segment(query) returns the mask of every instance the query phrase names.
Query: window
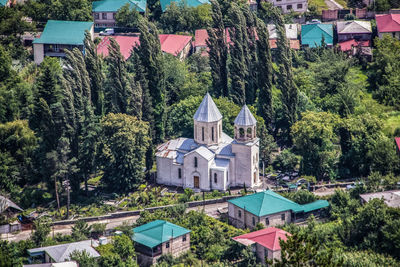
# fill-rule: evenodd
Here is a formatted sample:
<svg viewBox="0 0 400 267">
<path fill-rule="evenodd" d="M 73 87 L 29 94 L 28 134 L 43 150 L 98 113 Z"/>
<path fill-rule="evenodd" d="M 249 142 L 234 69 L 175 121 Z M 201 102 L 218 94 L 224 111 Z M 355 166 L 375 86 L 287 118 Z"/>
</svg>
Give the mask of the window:
<svg viewBox="0 0 400 267">
<path fill-rule="evenodd" d="M 202 141 L 204 141 L 204 127 L 202 127 Z"/>
<path fill-rule="evenodd" d="M 57 52 L 59 51 L 59 48 L 58 44 L 54 44 L 54 51 Z"/>
<path fill-rule="evenodd" d="M 214 183 L 217 183 L 217 173 L 214 173 Z"/>
<path fill-rule="evenodd" d="M 102 19 L 107 19 L 107 13 L 102 13 Z"/>
<path fill-rule="evenodd" d="M 95 19 L 99 19 L 99 13 L 95 13 L 94 15 Z"/>
<path fill-rule="evenodd" d="M 252 225 L 255 226 L 255 217 L 252 217 Z"/>
<path fill-rule="evenodd" d="M 302 9 L 303 7 L 303 5 L 301 4 L 297 4 L 297 9 Z"/>
<path fill-rule="evenodd" d="M 269 223 L 269 218 L 266 218 L 265 221 L 265 223 L 268 227 Z"/>
<path fill-rule="evenodd" d="M 198 166 L 198 160 L 196 156 L 194 159 L 194 167 L 197 168 Z"/>
<path fill-rule="evenodd" d="M 212 141 L 214 141 L 214 127 L 211 128 L 212 132 Z"/>
<path fill-rule="evenodd" d="M 166 242 L 166 248 L 169 248 L 170 247 L 170 243 L 168 242 Z"/>
<path fill-rule="evenodd" d="M 244 134 L 244 129 L 242 128 L 240 128 L 239 131 L 240 138 L 243 138 L 245 133 Z"/>
<path fill-rule="evenodd" d="M 238 216 L 240 219 L 242 215 L 241 210 L 238 210 Z"/>
<path fill-rule="evenodd" d="M 281 220 L 284 221 L 285 221 L 285 214 L 281 214 Z"/>
<path fill-rule="evenodd" d="M 291 10 L 292 9 L 292 5 L 287 5 L 286 8 L 287 10 Z"/>
<path fill-rule="evenodd" d="M 180 167 L 178 170 L 178 178 L 181 179 L 182 177 L 182 171 Z"/>
<path fill-rule="evenodd" d="M 185 234 L 182 238 L 182 241 L 185 242 L 186 242 L 187 238 L 187 236 Z"/>
<path fill-rule="evenodd" d="M 252 129 L 251 128 L 247 128 L 247 136 L 248 138 L 252 138 Z"/>
</svg>

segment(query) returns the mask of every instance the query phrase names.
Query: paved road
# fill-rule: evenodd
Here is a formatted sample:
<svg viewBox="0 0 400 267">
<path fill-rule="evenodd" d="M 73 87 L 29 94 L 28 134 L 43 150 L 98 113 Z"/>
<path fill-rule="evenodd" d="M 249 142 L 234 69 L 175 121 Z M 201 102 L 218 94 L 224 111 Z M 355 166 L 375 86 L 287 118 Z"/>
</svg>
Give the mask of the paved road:
<svg viewBox="0 0 400 267">
<path fill-rule="evenodd" d="M 329 10 L 343 9 L 343 6 L 336 2 L 337 1 L 331 0 L 325 0 L 325 2 L 327 5 Z"/>
<path fill-rule="evenodd" d="M 124 224 L 132 225 L 131 224 L 135 223 L 139 217 L 138 215 L 134 216 L 97 221 L 87 223 L 90 225 L 96 223 L 105 223 L 107 224 L 106 228 L 107 230 L 115 228 Z M 212 217 L 216 218 L 219 216 L 218 209 L 227 209 L 229 203 L 225 202 L 226 203 L 211 204 L 204 207 L 203 206 L 188 208 L 187 211 L 194 210 L 202 211 L 204 209 L 206 214 Z M 30 230 L 22 231 L 16 234 L 10 234 L 6 235 L 6 234 L 1 235 L 1 240 L 16 241 L 25 240 L 29 238 L 31 234 Z M 52 228 L 51 235 L 59 233 L 64 235 L 71 234 L 72 225 L 57 225 Z"/>
</svg>

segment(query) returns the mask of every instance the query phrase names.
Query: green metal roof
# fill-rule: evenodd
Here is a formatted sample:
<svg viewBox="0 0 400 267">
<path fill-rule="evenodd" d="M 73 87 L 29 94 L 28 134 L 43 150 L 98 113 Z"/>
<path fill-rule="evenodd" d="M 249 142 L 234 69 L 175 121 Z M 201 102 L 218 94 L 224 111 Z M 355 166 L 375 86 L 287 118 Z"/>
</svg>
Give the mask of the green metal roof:
<svg viewBox="0 0 400 267">
<path fill-rule="evenodd" d="M 245 196 L 230 200 L 227 201 L 259 217 L 263 216 L 277 213 L 290 210 L 295 213 L 304 212 L 308 212 L 329 206 L 329 203 L 325 200 L 319 200 L 309 204 L 301 205 L 290 200 L 270 190 L 265 191 Z"/>
<path fill-rule="evenodd" d="M 134 234 L 133 235 L 133 239 L 134 241 L 150 248 L 152 248 L 167 241 L 186 234 L 192 231 L 187 229 L 171 223 L 163 220 L 157 220 L 152 222 L 151 222 L 133 229 Z"/>
<path fill-rule="evenodd" d="M 257 216 L 263 216 L 272 214 L 284 211 L 292 210 L 294 212 L 301 212 L 302 210 L 301 205 L 298 204 L 270 190 L 265 191 L 241 197 L 227 201 L 239 207 L 244 209 Z"/>
<path fill-rule="evenodd" d="M 316 24 L 310 24 L 302 25 L 301 34 L 301 41 L 302 45 L 307 45 L 310 47 L 315 47 L 321 45 L 322 37 L 323 36 L 324 36 L 326 44 L 333 45 L 333 25 L 331 24 L 323 24 L 320 23 Z"/>
<path fill-rule="evenodd" d="M 88 30 L 89 32 L 94 22 L 69 21 L 64 21 L 48 20 L 43 32 L 40 37 L 35 39 L 32 43 L 41 44 L 55 44 L 78 45 L 83 45 L 85 36 L 85 31 Z"/>
<path fill-rule="evenodd" d="M 147 4 L 146 0 L 104 0 L 102 1 L 94 1 L 92 4 L 92 11 L 95 12 L 116 12 L 122 7 L 127 4 L 130 4 L 130 8 L 135 7 L 135 9 L 139 12 L 140 12 L 144 13 L 146 9 L 146 4 Z"/>
<path fill-rule="evenodd" d="M 178 5 L 182 3 L 184 3 L 188 6 L 186 7 L 196 7 L 203 4 L 210 3 L 209 0 L 160 0 L 161 7 L 163 12 L 165 12 L 168 6 L 173 2 L 174 2 Z"/>
<path fill-rule="evenodd" d="M 305 213 L 316 210 L 327 207 L 329 206 L 329 202 L 325 200 L 317 200 L 317 201 L 310 203 L 302 205 L 303 209 Z"/>
</svg>

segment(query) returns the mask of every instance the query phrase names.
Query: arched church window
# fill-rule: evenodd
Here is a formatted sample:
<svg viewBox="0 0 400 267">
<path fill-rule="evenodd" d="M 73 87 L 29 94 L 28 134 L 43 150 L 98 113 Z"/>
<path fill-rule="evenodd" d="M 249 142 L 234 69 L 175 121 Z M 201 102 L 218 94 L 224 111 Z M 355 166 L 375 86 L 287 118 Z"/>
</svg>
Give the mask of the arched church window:
<svg viewBox="0 0 400 267">
<path fill-rule="evenodd" d="M 252 128 L 247 128 L 247 136 L 248 138 L 252 138 Z"/>
<path fill-rule="evenodd" d="M 214 141 L 214 127 L 211 128 L 212 132 L 212 141 Z"/>
<path fill-rule="evenodd" d="M 198 166 L 198 161 L 197 157 L 194 157 L 194 167 L 197 168 Z"/>
<path fill-rule="evenodd" d="M 202 127 L 202 141 L 204 141 L 204 127 Z"/>
<path fill-rule="evenodd" d="M 178 170 L 178 178 L 181 179 L 182 177 L 182 171 L 180 167 Z"/>
<path fill-rule="evenodd" d="M 239 130 L 239 134 L 240 138 L 244 138 L 245 132 L 243 128 L 240 128 Z"/>
<path fill-rule="evenodd" d="M 214 173 L 214 183 L 217 183 L 217 173 Z"/>
</svg>

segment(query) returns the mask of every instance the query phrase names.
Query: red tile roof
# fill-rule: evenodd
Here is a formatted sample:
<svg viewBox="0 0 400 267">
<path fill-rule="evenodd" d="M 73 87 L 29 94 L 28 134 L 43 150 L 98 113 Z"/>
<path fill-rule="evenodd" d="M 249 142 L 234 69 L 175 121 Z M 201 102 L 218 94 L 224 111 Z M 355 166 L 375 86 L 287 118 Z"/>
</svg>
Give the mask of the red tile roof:
<svg viewBox="0 0 400 267">
<path fill-rule="evenodd" d="M 97 48 L 97 53 L 101 54 L 105 57 L 108 56 L 108 47 L 110 43 L 109 38 L 113 38 L 116 40 L 120 47 L 121 54 L 124 56 L 125 60 L 129 58 L 130 55 L 133 48 L 140 44 L 139 36 L 116 36 L 108 37 L 108 36 L 103 38 L 103 40 L 99 44 Z M 191 42 L 192 37 L 183 35 L 164 34 L 160 34 L 159 37 L 162 51 L 176 56 Z"/>
<path fill-rule="evenodd" d="M 283 230 L 273 227 L 268 228 L 264 229 L 246 234 L 235 237 L 232 239 L 247 246 L 252 244 L 257 243 L 264 247 L 270 249 L 268 250 L 276 251 L 281 249 L 279 241 L 282 240 L 286 241 L 288 236 L 292 235 L 291 234 Z"/>
<path fill-rule="evenodd" d="M 203 47 L 207 46 L 206 41 L 208 38 L 208 33 L 206 29 L 200 29 L 195 31 L 195 47 Z M 225 30 L 226 31 L 226 35 L 227 43 L 231 45 L 231 41 L 229 31 L 227 27 Z"/>
<path fill-rule="evenodd" d="M 376 15 L 376 22 L 378 30 L 378 32 L 400 32 L 400 14 L 384 14 L 382 15 Z"/>
<path fill-rule="evenodd" d="M 289 41 L 288 39 L 290 46 L 290 48 L 297 50 L 301 49 L 300 48 L 300 41 L 298 40 L 294 40 L 290 39 Z M 269 40 L 270 48 L 273 49 L 277 48 L 277 39 L 271 39 Z"/>
<path fill-rule="evenodd" d="M 395 141 L 398 149 L 400 153 L 400 137 L 395 137 Z"/>
<path fill-rule="evenodd" d="M 348 51 L 352 49 L 354 47 L 358 47 L 360 44 L 362 48 L 363 47 L 370 47 L 370 42 L 369 40 L 365 41 L 357 41 L 353 39 L 339 43 L 338 44 L 342 52 L 343 51 Z"/>
</svg>

